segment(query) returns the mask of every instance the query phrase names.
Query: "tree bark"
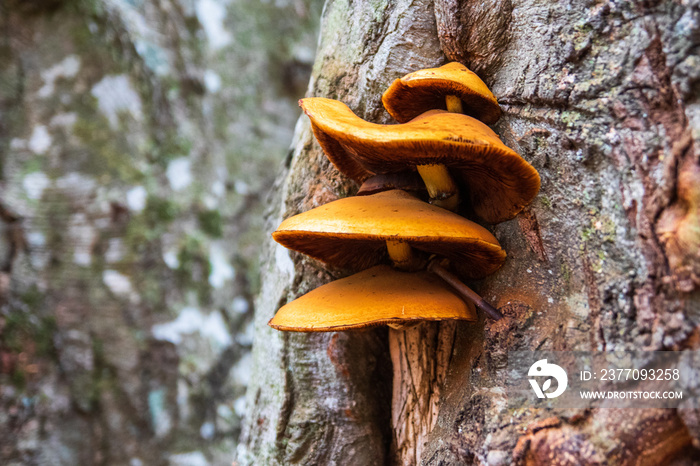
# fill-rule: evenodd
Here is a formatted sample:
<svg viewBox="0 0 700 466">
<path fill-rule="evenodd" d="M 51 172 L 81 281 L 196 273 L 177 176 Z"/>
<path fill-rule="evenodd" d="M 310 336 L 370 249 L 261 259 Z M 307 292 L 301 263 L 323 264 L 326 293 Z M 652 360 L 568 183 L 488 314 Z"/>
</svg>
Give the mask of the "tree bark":
<svg viewBox="0 0 700 466">
<path fill-rule="evenodd" d="M 0 0 L 0 465 L 189 465 L 230 464 L 240 433 L 252 338 L 253 297 L 257 291 L 258 238 L 261 234 L 264 195 L 275 179 L 268 166 L 277 166 L 285 156 L 293 133 L 298 97 L 303 94 L 311 69 L 322 2 L 317 0 L 284 2 L 226 2 L 215 0 L 74 1 L 56 0 Z"/>
<path fill-rule="evenodd" d="M 393 369 L 392 412 L 392 438 L 391 459 L 393 463 L 409 465 L 417 464 L 421 457 L 428 436 L 437 422 L 443 385 L 452 353 L 456 326 L 455 322 L 426 322 L 401 330 L 389 329 L 389 345 Z"/>
<path fill-rule="evenodd" d="M 509 350 L 682 350 L 700 347 L 700 236 L 698 230 L 700 109 L 697 68 L 700 25 L 698 2 L 544 2 L 503 0 L 481 2 L 438 0 L 431 2 L 326 2 L 319 48 L 308 95 L 340 99 L 366 120 L 384 124 L 390 120 L 378 99 L 391 81 L 408 72 L 457 59 L 478 73 L 498 98 L 505 115 L 494 127 L 502 140 L 535 166 L 542 178 L 541 194 L 515 219 L 490 228 L 509 255 L 503 268 L 473 287 L 506 316 L 501 321 L 458 325 L 437 405 L 423 404 L 420 430 L 431 424 L 434 405 L 438 416 L 425 444 L 412 447 L 421 464 L 550 464 L 554 456 L 560 464 L 657 464 L 673 460 L 683 465 L 697 458 L 700 436 L 697 409 L 545 412 L 523 406 L 516 414 L 505 408 L 505 362 Z M 269 243 L 263 293 L 259 299 L 256 318 L 255 381 L 248 394 L 250 413 L 238 453 L 241 464 L 381 464 L 398 459 L 388 452 L 393 439 L 396 451 L 402 448 L 390 430 L 387 332 L 383 330 L 325 335 L 283 335 L 264 326 L 280 304 L 343 274 Z M 274 228 L 282 218 L 354 193 L 356 188 L 331 167 L 312 136 L 305 116 L 301 118 L 288 170 L 280 178 L 268 227 Z M 429 371 L 439 363 L 433 360 L 424 366 Z M 391 347 L 402 339 L 389 338 Z"/>
</svg>

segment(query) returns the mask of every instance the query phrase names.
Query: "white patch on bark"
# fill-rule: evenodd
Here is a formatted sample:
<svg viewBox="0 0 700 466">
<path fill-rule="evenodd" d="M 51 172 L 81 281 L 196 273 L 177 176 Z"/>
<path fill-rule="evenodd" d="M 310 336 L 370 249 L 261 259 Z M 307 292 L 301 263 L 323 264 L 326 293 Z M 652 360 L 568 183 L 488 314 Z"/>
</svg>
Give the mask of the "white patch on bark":
<svg viewBox="0 0 700 466">
<path fill-rule="evenodd" d="M 41 199 L 43 192 L 50 184 L 50 179 L 42 172 L 34 172 L 25 176 L 22 182 L 23 187 L 27 195 L 31 199 Z"/>
<path fill-rule="evenodd" d="M 235 275 L 235 270 L 226 259 L 226 254 L 223 248 L 215 243 L 210 246 L 210 255 L 209 259 L 211 266 L 211 271 L 208 279 L 211 286 L 216 289 L 222 288 L 226 281 L 233 279 Z"/>
<path fill-rule="evenodd" d="M 71 217 L 69 229 L 69 236 L 74 244 L 73 257 L 74 263 L 83 266 L 90 266 L 92 259 L 92 248 L 97 236 L 95 229 L 88 221 L 84 213 L 78 213 Z"/>
<path fill-rule="evenodd" d="M 163 259 L 165 263 L 169 268 L 174 270 L 178 268 L 180 264 L 178 257 L 177 250 L 168 250 L 163 253 Z"/>
<path fill-rule="evenodd" d="M 245 298 L 238 296 L 233 299 L 232 304 L 232 310 L 237 313 L 242 314 L 246 313 L 249 309 L 249 304 L 247 300 Z"/>
<path fill-rule="evenodd" d="M 250 382 L 250 378 L 252 362 L 252 357 L 250 353 L 247 353 L 241 357 L 241 358 L 233 367 L 231 373 L 234 383 L 239 385 L 248 386 Z"/>
<path fill-rule="evenodd" d="M 77 114 L 73 112 L 66 113 L 61 113 L 54 116 L 50 121 L 50 125 L 55 126 L 62 127 L 67 129 L 71 129 L 77 120 Z"/>
<path fill-rule="evenodd" d="M 289 255 L 289 250 L 288 250 L 279 244 L 276 244 L 275 249 L 275 258 L 274 262 L 279 270 L 287 277 L 292 277 L 294 273 L 294 264 Z"/>
<path fill-rule="evenodd" d="M 209 466 L 209 463 L 203 453 L 198 451 L 193 452 L 183 453 L 168 456 L 168 462 L 169 466 Z"/>
<path fill-rule="evenodd" d="M 203 28 L 212 49 L 217 50 L 222 48 L 232 42 L 232 36 L 226 29 L 224 23 L 226 16 L 226 8 L 222 3 L 214 0 L 199 0 L 196 5 L 197 16 Z"/>
<path fill-rule="evenodd" d="M 127 205 L 131 211 L 138 212 L 142 211 L 145 207 L 146 203 L 147 193 L 146 189 L 142 186 L 136 186 L 127 191 L 126 196 Z"/>
<path fill-rule="evenodd" d="M 192 307 L 184 307 L 176 319 L 170 322 L 154 325 L 152 328 L 152 333 L 156 339 L 169 341 L 177 345 L 182 342 L 184 336 L 197 333 L 202 337 L 209 341 L 213 349 L 221 349 L 233 343 L 227 327 L 220 312 L 215 311 L 205 316 L 199 309 Z"/>
<path fill-rule="evenodd" d="M 128 297 L 133 294 L 133 287 L 130 278 L 114 270 L 105 270 L 103 273 L 103 281 L 108 288 L 116 295 L 121 296 Z"/>
<path fill-rule="evenodd" d="M 65 176 L 58 178 L 55 183 L 57 188 L 63 191 L 68 195 L 74 198 L 83 198 L 91 196 L 95 190 L 97 182 L 93 179 L 76 172 L 72 172 Z"/>
<path fill-rule="evenodd" d="M 189 186 L 192 182 L 191 163 L 188 158 L 179 158 L 170 162 L 166 171 L 166 175 L 173 190 L 179 191 Z"/>
<path fill-rule="evenodd" d="M 109 240 L 107 248 L 104 255 L 106 262 L 111 263 L 119 262 L 123 258 L 125 253 L 125 249 L 123 241 L 121 238 L 113 238 Z"/>
<path fill-rule="evenodd" d="M 28 148 L 33 152 L 37 154 L 43 154 L 50 148 L 52 143 L 52 139 L 46 127 L 42 125 L 39 125 L 34 128 L 34 130 L 28 142 Z"/>
<path fill-rule="evenodd" d="M 221 88 L 221 78 L 217 73 L 209 69 L 204 72 L 204 83 L 206 88 L 209 93 L 214 94 L 218 92 Z"/>
<path fill-rule="evenodd" d="M 44 84 L 37 93 L 38 97 L 45 98 L 53 94 L 55 87 L 55 81 L 59 78 L 70 78 L 75 77 L 80 69 L 81 64 L 80 59 L 77 55 L 69 55 L 56 65 L 48 69 L 42 71 L 41 75 L 44 81 Z"/>
<path fill-rule="evenodd" d="M 140 121 L 142 116 L 142 107 L 141 100 L 138 94 L 134 89 L 127 75 L 118 75 L 114 76 L 106 76 L 92 87 L 91 93 L 98 101 L 98 107 L 108 120 L 112 129 L 117 129 L 119 125 L 119 113 L 129 113 L 135 120 Z"/>
</svg>

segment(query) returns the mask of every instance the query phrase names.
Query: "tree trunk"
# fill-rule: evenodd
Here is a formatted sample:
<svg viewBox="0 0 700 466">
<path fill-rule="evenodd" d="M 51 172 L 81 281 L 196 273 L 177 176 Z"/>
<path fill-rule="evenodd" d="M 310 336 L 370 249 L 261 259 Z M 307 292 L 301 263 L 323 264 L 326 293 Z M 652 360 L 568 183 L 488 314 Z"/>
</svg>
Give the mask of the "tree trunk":
<svg viewBox="0 0 700 466">
<path fill-rule="evenodd" d="M 698 410 L 581 410 L 549 412 L 523 407 L 515 415 L 505 407 L 504 365 L 509 350 L 682 350 L 700 347 L 700 241 L 698 217 L 700 190 L 698 71 L 700 26 L 697 2 L 543 2 L 506 0 L 476 2 L 439 0 L 411 2 L 328 1 L 323 14 L 321 38 L 308 95 L 339 99 L 368 122 L 389 123 L 379 98 L 392 80 L 414 70 L 457 59 L 479 74 L 499 99 L 504 115 L 494 128 L 504 142 L 536 167 L 543 179 L 540 194 L 517 218 L 490 228 L 509 255 L 503 268 L 473 287 L 506 316 L 499 322 L 457 323 L 453 345 L 447 335 L 435 341 L 451 347 L 451 356 L 424 362 L 433 382 L 442 380 L 440 361 L 449 361 L 436 405 L 419 403 L 420 419 L 410 435 L 416 439 L 409 449 L 396 439 L 406 433 L 389 414 L 391 404 L 389 346 L 400 345 L 403 339 L 388 337 L 386 329 L 332 334 L 283 334 L 265 327 L 279 305 L 344 274 L 268 242 L 262 293 L 257 304 L 253 383 L 248 391 L 249 415 L 237 456 L 240 464 L 380 464 L 409 461 L 413 453 L 421 464 L 553 464 L 641 464 L 697 458 L 700 436 Z M 282 219 L 352 193 L 357 189 L 331 166 L 313 138 L 306 117 L 300 117 L 293 154 L 272 198 L 268 226 L 272 231 Z M 403 372 L 402 350 L 391 353 Z M 413 384 L 427 390 L 432 385 L 416 379 Z"/>
<path fill-rule="evenodd" d="M 275 179 L 269 168 L 282 162 L 292 137 L 298 97 L 303 94 L 311 69 L 322 2 L 315 0 L 288 2 L 233 2 L 214 0 L 0 0 L 0 465 L 230 465 L 240 433 L 252 338 L 252 300 L 257 291 L 258 238 L 262 233 L 263 198 Z"/>
</svg>

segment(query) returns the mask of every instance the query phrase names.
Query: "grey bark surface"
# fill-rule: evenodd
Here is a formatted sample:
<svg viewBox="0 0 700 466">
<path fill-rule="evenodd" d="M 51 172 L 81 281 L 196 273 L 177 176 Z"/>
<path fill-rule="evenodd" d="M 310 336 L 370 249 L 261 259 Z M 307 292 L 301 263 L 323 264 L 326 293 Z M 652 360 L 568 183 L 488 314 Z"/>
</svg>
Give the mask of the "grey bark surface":
<svg viewBox="0 0 700 466">
<path fill-rule="evenodd" d="M 304 91 L 312 65 L 321 7 L 320 1 L 270 2 L 234 2 L 211 0 L 0 0 L 0 465 L 179 465 L 198 466 L 231 464 L 240 431 L 250 364 L 253 300 L 258 288 L 258 248 L 263 222 L 262 199 L 274 181 L 274 171 L 287 152 L 297 114 L 296 100 Z"/>
<path fill-rule="evenodd" d="M 458 325 L 433 430 L 423 448 L 420 464 L 662 464 L 691 464 L 699 458 L 700 430 L 697 410 L 599 410 L 550 412 L 523 407 L 515 412 L 505 409 L 505 361 L 509 350 L 682 350 L 700 347 L 700 161 L 697 147 L 700 139 L 700 8 L 697 2 L 537 2 L 529 0 L 459 1 L 438 0 L 434 2 L 326 2 L 319 47 L 308 95 L 341 99 L 362 118 L 382 124 L 391 121 L 378 100 L 390 81 L 408 72 L 458 59 L 478 73 L 498 98 L 505 116 L 493 127 L 507 145 L 515 149 L 538 170 L 543 180 L 539 196 L 517 218 L 490 228 L 509 255 L 503 268 L 473 287 L 506 315 L 501 321 Z M 386 330 L 315 335 L 281 334 L 265 327 L 279 305 L 345 273 L 268 244 L 262 294 L 256 309 L 253 383 L 248 391 L 249 412 L 237 460 L 242 464 L 385 464 L 392 461 L 388 413 L 391 401 Z M 288 169 L 280 176 L 271 204 L 270 231 L 285 217 L 354 193 L 356 187 L 340 176 L 326 160 L 302 116 Z"/>
</svg>

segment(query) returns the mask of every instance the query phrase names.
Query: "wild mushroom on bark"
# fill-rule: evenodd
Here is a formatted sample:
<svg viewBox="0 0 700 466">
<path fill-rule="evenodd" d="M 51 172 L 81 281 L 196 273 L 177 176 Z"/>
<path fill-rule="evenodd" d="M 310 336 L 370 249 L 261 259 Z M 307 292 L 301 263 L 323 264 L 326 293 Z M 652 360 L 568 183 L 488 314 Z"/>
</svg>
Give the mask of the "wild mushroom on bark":
<svg viewBox="0 0 700 466">
<path fill-rule="evenodd" d="M 324 285 L 283 306 L 270 321 L 269 325 L 277 330 L 305 332 L 336 331 L 355 329 L 385 324 L 394 327 L 423 321 L 456 320 L 476 321 L 476 315 L 473 304 L 460 299 L 443 282 L 433 275 L 425 272 L 410 273 L 395 270 L 386 265 L 379 265 L 348 277 Z"/>
<path fill-rule="evenodd" d="M 334 266 L 363 269 L 381 262 L 388 257 L 396 267 L 411 270 L 424 268 L 432 254 L 450 259 L 451 265 L 460 275 L 470 278 L 482 278 L 498 269 L 505 261 L 505 252 L 490 232 L 477 224 L 444 209 L 430 205 L 399 189 L 365 196 L 340 199 L 287 219 L 278 228 L 273 234 L 273 239 L 282 245 Z M 495 319 L 501 315 L 482 300 L 477 300 L 476 304 Z M 434 262 L 430 270 L 440 270 L 440 276 L 451 273 Z M 462 295 L 464 291 L 455 286 L 456 291 Z M 463 296 L 469 300 L 474 300 L 469 296 Z"/>
<path fill-rule="evenodd" d="M 465 66 L 455 61 L 438 68 L 425 69 L 413 72 L 395 80 L 382 96 L 382 101 L 387 111 L 400 123 L 405 123 L 427 111 L 435 109 L 444 109 L 450 112 L 463 113 L 478 119 L 489 125 L 494 123 L 501 117 L 501 111 L 496 98 L 483 81 Z"/>
<path fill-rule="evenodd" d="M 540 187 L 539 174 L 528 162 L 502 143 L 498 137 L 488 126 L 469 116 L 437 110 L 428 111 L 407 123 L 395 125 L 380 125 L 367 122 L 358 117 L 342 102 L 324 98 L 301 99 L 300 104 L 311 121 L 314 134 L 331 162 L 344 174 L 359 183 L 376 174 L 400 172 L 418 166 L 435 167 L 442 165 L 449 168 L 454 176 L 465 185 L 473 208 L 477 215 L 491 223 L 497 223 L 513 217 L 534 198 Z M 443 182 L 445 178 L 437 177 L 424 178 L 431 198 L 441 191 L 450 200 L 452 194 Z"/>
<path fill-rule="evenodd" d="M 495 97 L 483 81 L 474 73 L 460 63 L 452 62 L 441 67 L 419 70 L 395 80 L 382 97 L 382 102 L 389 113 L 400 123 L 405 123 L 430 110 L 443 109 L 453 113 L 464 113 L 478 119 L 487 124 L 494 124 L 501 115 L 501 110 Z M 417 165 L 416 168 L 425 181 L 435 204 L 454 211 L 459 203 L 459 190 L 445 164 L 432 164 L 430 165 Z"/>
</svg>

